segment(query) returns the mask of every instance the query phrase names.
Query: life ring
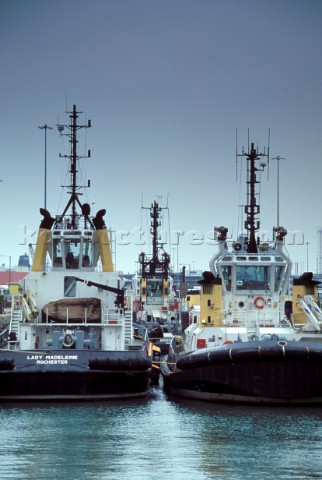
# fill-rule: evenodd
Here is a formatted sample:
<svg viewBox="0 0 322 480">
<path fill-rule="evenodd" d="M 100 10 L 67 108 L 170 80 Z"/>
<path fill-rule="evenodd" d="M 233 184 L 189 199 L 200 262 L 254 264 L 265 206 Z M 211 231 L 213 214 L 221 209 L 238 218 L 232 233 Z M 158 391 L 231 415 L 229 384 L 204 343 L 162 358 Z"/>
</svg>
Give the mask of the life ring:
<svg viewBox="0 0 322 480">
<path fill-rule="evenodd" d="M 74 340 L 72 334 L 68 332 L 64 335 L 63 342 L 62 342 L 64 347 L 67 348 L 72 348 L 74 344 Z"/>
<path fill-rule="evenodd" d="M 266 304 L 266 300 L 261 296 L 257 296 L 254 300 L 254 306 L 258 309 L 263 309 Z"/>
<path fill-rule="evenodd" d="M 228 339 L 229 340 L 224 341 L 223 344 L 224 345 L 231 344 L 235 343 L 233 341 Z"/>
</svg>

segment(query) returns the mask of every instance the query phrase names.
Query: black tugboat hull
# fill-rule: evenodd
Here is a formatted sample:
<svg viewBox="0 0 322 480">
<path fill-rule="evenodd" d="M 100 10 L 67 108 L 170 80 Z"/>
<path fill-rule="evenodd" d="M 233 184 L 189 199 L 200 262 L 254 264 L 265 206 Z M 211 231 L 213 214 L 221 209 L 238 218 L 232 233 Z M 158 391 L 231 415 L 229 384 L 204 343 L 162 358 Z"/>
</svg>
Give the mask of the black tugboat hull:
<svg viewBox="0 0 322 480">
<path fill-rule="evenodd" d="M 143 396 L 147 394 L 151 369 L 151 360 L 145 356 L 144 351 L 134 352 L 118 352 L 72 351 L 60 350 L 43 352 L 36 350 L 31 352 L 4 351 L 0 352 L 0 401 L 57 400 L 61 401 L 72 400 L 80 400 L 84 401 L 118 399 Z"/>
<path fill-rule="evenodd" d="M 261 344 L 257 342 L 246 343 L 210 349 L 204 349 L 189 354 L 185 354 L 177 358 L 175 370 L 170 366 L 170 362 L 161 366 L 165 389 L 170 393 L 185 397 L 217 402 L 275 405 L 290 404 L 304 405 L 313 404 L 322 404 L 322 345 L 318 343 L 312 344 L 301 342 L 269 342 Z"/>
</svg>

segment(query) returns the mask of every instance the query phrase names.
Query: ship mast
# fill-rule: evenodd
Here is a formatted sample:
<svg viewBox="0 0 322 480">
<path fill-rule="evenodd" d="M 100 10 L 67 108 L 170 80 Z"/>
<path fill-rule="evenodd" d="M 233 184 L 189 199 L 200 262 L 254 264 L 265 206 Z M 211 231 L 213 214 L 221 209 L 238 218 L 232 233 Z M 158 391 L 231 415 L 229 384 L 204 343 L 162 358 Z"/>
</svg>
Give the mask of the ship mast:
<svg viewBox="0 0 322 480">
<path fill-rule="evenodd" d="M 81 125 L 77 124 L 78 115 L 84 112 L 77 111 L 76 105 L 73 105 L 73 111 L 69 112 L 70 124 L 66 125 L 59 124 L 57 127 L 61 135 L 65 135 L 69 137 L 71 146 L 69 155 L 58 154 L 60 158 L 68 158 L 70 161 L 70 185 L 68 185 L 70 197 L 68 202 L 60 218 L 60 222 L 64 217 L 71 206 L 71 211 L 70 228 L 74 229 L 78 228 L 77 221 L 77 216 L 78 218 L 76 207 L 78 204 L 86 218 L 90 221 L 88 216 L 89 212 L 87 203 L 85 209 L 78 197 L 83 194 L 78 191 L 82 188 L 86 188 L 77 184 L 77 162 L 82 158 L 90 158 L 91 154 L 90 149 L 85 157 L 77 154 L 77 134 L 78 130 L 91 127 L 91 123 L 90 119 L 86 125 Z M 62 134 L 65 128 L 69 130 L 70 133 Z"/>
<path fill-rule="evenodd" d="M 151 226 L 152 239 L 153 243 L 152 242 L 153 247 L 152 260 L 155 265 L 155 267 L 158 260 L 158 227 L 160 226 L 160 222 L 158 221 L 161 210 L 156 202 L 154 202 L 154 203 L 151 207 L 151 214 L 150 214 L 152 219 Z"/>
<path fill-rule="evenodd" d="M 151 228 L 150 232 L 152 236 L 152 257 L 147 261 L 145 253 L 141 253 L 141 257 L 140 261 L 141 267 L 141 273 L 143 277 L 151 275 L 159 274 L 161 273 L 164 278 L 168 278 L 169 268 L 170 259 L 168 254 L 164 252 L 161 260 L 159 256 L 159 251 L 162 245 L 158 241 L 159 236 L 158 233 L 158 228 L 160 224 L 159 220 L 162 209 L 155 200 L 150 208 L 151 224 Z M 147 207 L 143 207 L 141 208 L 147 209 Z"/>
<path fill-rule="evenodd" d="M 263 160 L 260 164 L 260 168 L 256 167 L 256 162 L 263 158 L 269 159 L 269 153 L 258 153 L 254 146 L 254 143 L 251 143 L 251 146 L 247 153 L 243 151 L 241 154 L 237 154 L 237 156 L 246 157 L 248 167 L 247 168 L 247 172 L 248 178 L 246 182 L 248 186 L 247 191 L 247 205 L 245 205 L 245 209 L 246 219 L 244 224 L 245 228 L 249 233 L 247 248 L 248 253 L 258 253 L 258 249 L 255 234 L 259 230 L 260 226 L 259 216 L 260 212 L 260 205 L 257 204 L 256 199 L 256 184 L 260 183 L 257 179 L 256 173 L 259 171 L 263 171 L 266 165 L 266 164 Z"/>
</svg>

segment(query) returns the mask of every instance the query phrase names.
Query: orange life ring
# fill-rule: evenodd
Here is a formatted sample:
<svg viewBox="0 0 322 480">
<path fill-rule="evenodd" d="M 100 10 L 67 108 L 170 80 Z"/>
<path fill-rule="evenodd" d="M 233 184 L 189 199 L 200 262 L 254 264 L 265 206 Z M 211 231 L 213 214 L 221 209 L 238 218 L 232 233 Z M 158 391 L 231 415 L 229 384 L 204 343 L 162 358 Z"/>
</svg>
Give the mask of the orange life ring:
<svg viewBox="0 0 322 480">
<path fill-rule="evenodd" d="M 266 304 L 266 300 L 261 296 L 259 296 L 254 299 L 254 306 L 258 309 L 263 309 Z"/>
</svg>

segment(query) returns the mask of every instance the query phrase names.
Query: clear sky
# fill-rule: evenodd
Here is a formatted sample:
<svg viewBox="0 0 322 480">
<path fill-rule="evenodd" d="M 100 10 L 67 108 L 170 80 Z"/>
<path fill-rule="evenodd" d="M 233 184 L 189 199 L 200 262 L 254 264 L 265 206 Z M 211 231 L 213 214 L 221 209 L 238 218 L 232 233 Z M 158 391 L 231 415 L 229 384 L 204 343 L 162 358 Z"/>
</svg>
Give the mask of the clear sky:
<svg viewBox="0 0 322 480">
<path fill-rule="evenodd" d="M 1 123 L 0 136 L 0 189 L 1 207 L 0 263 L 7 264 L 10 255 L 14 266 L 33 241 L 41 219 L 38 208 L 44 205 L 44 132 L 37 127 L 46 123 L 53 127 L 69 119 L 64 113 L 75 105 L 93 122 L 84 139 L 93 156 L 82 165 L 83 180 L 92 180 L 84 198 L 96 209 L 107 208 L 106 222 L 116 233 L 116 268 L 125 272 L 134 272 L 138 253 L 149 250 L 148 245 L 138 245 L 140 228 L 146 231 L 147 219 L 140 205 L 149 206 L 155 199 L 170 209 L 163 228 L 181 232 L 179 247 L 175 245 L 176 234 L 167 246 L 175 267 L 183 263 L 205 271 L 216 247 L 207 240 L 214 226 L 226 225 L 231 235 L 236 236 L 241 204 L 245 204 L 245 194 L 236 181 L 235 154 L 237 128 L 239 150 L 251 140 L 262 150 L 266 145 L 270 128 L 270 157 L 286 157 L 280 163 L 280 222 L 291 233 L 287 241 L 289 254 L 302 270 L 309 259 L 309 270 L 316 270 L 317 246 L 317 229 L 321 226 L 322 128 L 322 2 L 317 0 L 0 0 L 0 52 L 1 57 L 0 98 Z M 47 132 L 47 207 L 52 215 L 62 212 L 66 197 L 61 185 L 65 184 L 66 164 L 58 155 L 68 153 L 68 144 L 55 129 Z M 261 228 L 269 233 L 277 221 L 277 162 L 273 160 L 261 186 Z"/>
</svg>

